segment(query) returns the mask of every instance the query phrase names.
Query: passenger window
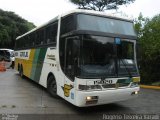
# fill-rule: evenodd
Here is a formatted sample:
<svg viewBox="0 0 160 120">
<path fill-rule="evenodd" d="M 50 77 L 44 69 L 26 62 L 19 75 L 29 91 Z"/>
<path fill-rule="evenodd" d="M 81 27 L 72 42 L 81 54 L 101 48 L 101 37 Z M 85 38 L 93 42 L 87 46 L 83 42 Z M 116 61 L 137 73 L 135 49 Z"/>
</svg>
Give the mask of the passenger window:
<svg viewBox="0 0 160 120">
<path fill-rule="evenodd" d="M 57 21 L 56 23 L 54 23 L 50 25 L 46 28 L 46 35 L 45 42 L 48 44 L 52 43 L 56 43 L 57 33 L 58 25 Z"/>
<path fill-rule="evenodd" d="M 44 30 L 43 29 L 38 31 L 37 30 L 36 37 L 36 45 L 43 45 L 44 43 Z"/>
<path fill-rule="evenodd" d="M 69 16 L 62 18 L 61 25 L 61 33 L 60 34 L 62 35 L 70 32 L 71 31 L 72 31 L 76 29 L 76 20 L 75 15 L 69 15 Z"/>
<path fill-rule="evenodd" d="M 30 36 L 30 47 L 36 46 L 35 45 L 35 33 L 31 33 Z"/>
</svg>

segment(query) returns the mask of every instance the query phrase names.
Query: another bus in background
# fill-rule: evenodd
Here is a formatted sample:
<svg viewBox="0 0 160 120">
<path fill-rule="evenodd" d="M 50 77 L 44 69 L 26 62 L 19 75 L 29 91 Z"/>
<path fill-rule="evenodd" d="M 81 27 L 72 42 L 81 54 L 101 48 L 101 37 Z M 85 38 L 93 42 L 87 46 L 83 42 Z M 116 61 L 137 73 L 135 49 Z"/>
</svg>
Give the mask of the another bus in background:
<svg viewBox="0 0 160 120">
<path fill-rule="evenodd" d="M 6 67 L 7 68 L 11 67 L 14 68 L 14 63 L 15 59 L 14 54 L 14 50 L 10 49 L 0 49 L 0 61 L 3 61 L 4 59 Z"/>
</svg>

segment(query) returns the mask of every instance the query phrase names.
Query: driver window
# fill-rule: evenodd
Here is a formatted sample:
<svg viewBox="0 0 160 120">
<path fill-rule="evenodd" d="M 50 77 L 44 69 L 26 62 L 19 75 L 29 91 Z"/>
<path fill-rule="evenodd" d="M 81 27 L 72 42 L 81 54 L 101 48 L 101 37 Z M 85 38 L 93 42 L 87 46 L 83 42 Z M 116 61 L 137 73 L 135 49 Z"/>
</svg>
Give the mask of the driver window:
<svg viewBox="0 0 160 120">
<path fill-rule="evenodd" d="M 72 78 L 74 78 L 75 74 L 74 76 L 76 69 L 75 65 L 76 67 L 78 64 L 78 59 L 79 49 L 80 41 L 78 40 L 76 40 L 73 38 L 69 39 L 67 39 L 66 42 L 66 46 L 65 50 L 66 48 L 65 63 L 66 63 L 65 66 L 65 71 L 68 76 Z"/>
</svg>

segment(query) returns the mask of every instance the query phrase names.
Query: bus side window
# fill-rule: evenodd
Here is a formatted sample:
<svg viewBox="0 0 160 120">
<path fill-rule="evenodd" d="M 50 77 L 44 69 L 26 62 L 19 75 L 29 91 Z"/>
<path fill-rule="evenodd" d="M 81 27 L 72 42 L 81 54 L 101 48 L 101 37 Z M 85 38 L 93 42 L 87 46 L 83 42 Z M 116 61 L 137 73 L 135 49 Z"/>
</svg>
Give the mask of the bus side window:
<svg viewBox="0 0 160 120">
<path fill-rule="evenodd" d="M 36 34 L 36 45 L 39 45 L 39 31 L 37 31 Z"/>
<path fill-rule="evenodd" d="M 30 40 L 30 39 L 28 35 L 24 37 L 24 47 L 29 47 L 31 45 L 29 44 L 30 42 L 29 43 Z"/>
<path fill-rule="evenodd" d="M 45 32 L 46 38 L 45 36 L 45 41 L 47 44 L 56 43 L 57 34 L 58 24 L 57 22 L 52 24 L 48 26 L 47 27 Z"/>
<path fill-rule="evenodd" d="M 35 33 L 31 33 L 30 36 L 30 47 L 34 47 L 35 43 Z"/>
<path fill-rule="evenodd" d="M 0 50 L 0 61 L 3 59 L 5 54 L 3 50 Z"/>
<path fill-rule="evenodd" d="M 20 48 L 24 48 L 24 43 L 25 45 L 24 40 L 24 38 L 23 37 L 19 39 L 20 47 Z"/>
<path fill-rule="evenodd" d="M 44 29 L 41 29 L 37 31 L 36 34 L 36 45 L 43 45 L 44 37 Z"/>
<path fill-rule="evenodd" d="M 56 42 L 57 35 L 58 23 L 56 22 L 57 23 L 53 24 L 51 32 L 51 43 Z"/>
<path fill-rule="evenodd" d="M 62 17 L 61 24 L 61 30 L 60 34 L 62 35 L 67 33 L 76 29 L 76 19 L 75 15 L 71 15 L 67 16 L 63 18 Z"/>
<path fill-rule="evenodd" d="M 51 40 L 50 35 L 51 37 L 51 31 L 50 33 L 51 29 L 51 25 L 47 27 L 45 32 L 46 34 L 45 40 L 47 44 L 49 44 Z"/>
</svg>

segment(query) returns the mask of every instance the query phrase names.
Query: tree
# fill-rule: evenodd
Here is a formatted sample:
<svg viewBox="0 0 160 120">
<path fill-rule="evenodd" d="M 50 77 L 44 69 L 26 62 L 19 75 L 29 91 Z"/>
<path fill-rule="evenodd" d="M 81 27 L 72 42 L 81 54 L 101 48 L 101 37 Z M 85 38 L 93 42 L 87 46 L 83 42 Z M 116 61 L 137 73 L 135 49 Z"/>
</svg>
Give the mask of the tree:
<svg viewBox="0 0 160 120">
<path fill-rule="evenodd" d="M 143 31 L 144 27 L 147 23 L 149 20 L 148 18 L 143 17 L 142 13 L 140 13 L 137 19 L 134 20 L 135 25 L 135 29 L 137 33 L 139 39 L 141 36 L 143 36 Z"/>
<path fill-rule="evenodd" d="M 79 9 L 85 9 L 99 11 L 109 10 L 114 9 L 118 9 L 118 6 L 122 5 L 126 5 L 134 2 L 136 0 L 70 0 L 70 2 L 79 6 Z"/>
<path fill-rule="evenodd" d="M 140 45 L 141 58 L 140 63 L 141 68 L 140 69 L 142 81 L 144 83 L 150 83 L 155 82 L 160 80 L 159 68 L 160 68 L 160 32 L 160 14 L 158 15 L 157 15 L 151 19 L 145 18 L 144 18 L 141 13 L 138 19 L 135 23 L 135 27 L 138 33 L 138 41 Z"/>
<path fill-rule="evenodd" d="M 0 47 L 7 48 L 12 48 L 13 50 L 14 46 L 15 40 L 17 36 L 21 35 L 35 27 L 36 26 L 32 23 L 31 23 L 17 15 L 13 12 L 4 11 L 0 9 Z"/>
</svg>

